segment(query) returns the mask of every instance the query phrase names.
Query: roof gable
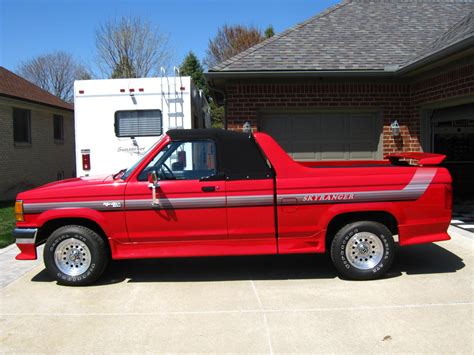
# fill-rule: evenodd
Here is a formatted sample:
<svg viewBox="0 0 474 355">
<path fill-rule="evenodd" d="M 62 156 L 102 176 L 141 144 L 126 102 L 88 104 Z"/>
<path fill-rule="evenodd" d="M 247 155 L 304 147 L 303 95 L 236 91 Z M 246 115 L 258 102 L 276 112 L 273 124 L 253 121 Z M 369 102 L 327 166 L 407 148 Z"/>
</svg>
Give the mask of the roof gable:
<svg viewBox="0 0 474 355">
<path fill-rule="evenodd" d="M 73 110 L 73 105 L 62 100 L 32 83 L 8 70 L 3 67 L 0 67 L 0 96 L 6 96 L 37 103 L 68 110 Z"/>
<path fill-rule="evenodd" d="M 376 1 L 354 0 L 341 3 L 280 34 L 269 39 L 210 69 L 210 71 L 229 72 L 248 71 L 298 71 L 315 70 L 319 71 L 348 70 L 383 70 L 387 66 L 397 66 L 408 62 L 420 53 L 473 9 L 474 3 L 469 0 L 410 1 L 404 0 L 380 0 Z"/>
</svg>

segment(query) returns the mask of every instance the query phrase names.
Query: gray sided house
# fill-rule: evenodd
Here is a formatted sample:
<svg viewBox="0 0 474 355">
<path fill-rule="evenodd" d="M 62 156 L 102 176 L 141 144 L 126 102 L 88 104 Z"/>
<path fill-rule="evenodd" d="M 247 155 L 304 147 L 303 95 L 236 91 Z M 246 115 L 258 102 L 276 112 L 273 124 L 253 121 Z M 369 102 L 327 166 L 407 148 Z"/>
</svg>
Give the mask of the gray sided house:
<svg viewBox="0 0 474 355">
<path fill-rule="evenodd" d="M 453 175 L 455 194 L 474 197 L 474 82 L 474 2 L 457 0 L 435 1 L 384 0 L 372 1 L 355 0 L 343 2 L 273 37 L 210 69 L 205 75 L 216 97 L 226 108 L 226 127 L 238 130 L 248 121 L 254 130 L 266 131 L 279 141 L 289 154 L 298 160 L 353 160 L 380 159 L 389 152 L 420 151 L 448 154 L 446 165 Z"/>
<path fill-rule="evenodd" d="M 16 194 L 20 191 L 41 185 L 48 182 L 74 176 L 75 163 L 74 152 L 74 125 L 73 106 L 63 101 L 4 68 L 0 66 L 0 201 L 15 199 Z"/>
</svg>

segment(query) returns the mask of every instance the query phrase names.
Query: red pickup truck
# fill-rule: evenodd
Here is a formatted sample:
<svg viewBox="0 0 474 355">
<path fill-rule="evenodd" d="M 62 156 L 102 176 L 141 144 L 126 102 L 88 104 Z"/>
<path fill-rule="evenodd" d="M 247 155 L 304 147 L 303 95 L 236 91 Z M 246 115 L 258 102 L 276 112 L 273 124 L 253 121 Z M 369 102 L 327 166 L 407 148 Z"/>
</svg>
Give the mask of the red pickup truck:
<svg viewBox="0 0 474 355">
<path fill-rule="evenodd" d="M 55 182 L 19 194 L 16 203 L 16 228 L 13 233 L 20 251 L 19 260 L 37 259 L 36 247 L 45 242 L 44 261 L 47 269 L 59 283 L 69 285 L 85 285 L 94 282 L 103 272 L 110 259 L 308 253 L 330 252 L 333 263 L 343 277 L 360 280 L 377 278 L 388 270 L 393 260 L 396 234 L 400 246 L 448 240 L 447 230 L 451 218 L 452 198 L 451 177 L 446 169 L 437 166 L 445 157 L 441 155 L 417 153 L 393 154 L 383 161 L 347 162 L 295 162 L 269 135 L 262 133 L 249 134 L 215 129 L 203 130 L 171 130 L 140 160 L 130 168 L 109 176 L 76 178 Z"/>
</svg>

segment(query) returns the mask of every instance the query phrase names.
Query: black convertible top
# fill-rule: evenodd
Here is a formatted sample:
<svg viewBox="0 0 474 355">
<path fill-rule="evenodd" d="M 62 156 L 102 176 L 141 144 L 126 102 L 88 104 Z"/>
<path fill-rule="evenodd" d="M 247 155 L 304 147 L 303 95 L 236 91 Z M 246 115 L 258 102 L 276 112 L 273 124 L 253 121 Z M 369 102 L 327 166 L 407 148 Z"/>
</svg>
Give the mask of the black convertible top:
<svg viewBox="0 0 474 355">
<path fill-rule="evenodd" d="M 167 135 L 174 141 L 189 140 L 187 141 L 198 140 L 212 140 L 216 142 L 217 152 L 218 171 L 225 174 L 227 179 L 235 180 L 246 179 L 257 179 L 273 177 L 273 169 L 270 167 L 251 133 L 247 133 L 218 129 L 175 129 L 167 131 Z"/>
</svg>

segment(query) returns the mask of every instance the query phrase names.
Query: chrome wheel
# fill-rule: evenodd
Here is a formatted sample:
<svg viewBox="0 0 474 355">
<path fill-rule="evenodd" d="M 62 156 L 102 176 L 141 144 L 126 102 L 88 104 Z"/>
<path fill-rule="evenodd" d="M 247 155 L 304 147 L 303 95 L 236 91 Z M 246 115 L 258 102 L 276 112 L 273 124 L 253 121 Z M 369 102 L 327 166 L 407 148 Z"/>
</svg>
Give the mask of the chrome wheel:
<svg viewBox="0 0 474 355">
<path fill-rule="evenodd" d="M 354 267 L 363 270 L 373 269 L 381 260 L 384 254 L 384 247 L 380 238 L 375 234 L 368 232 L 361 232 L 353 235 L 347 243 L 345 252 L 348 262 Z"/>
<path fill-rule="evenodd" d="M 87 245 L 78 239 L 74 238 L 70 238 L 64 240 L 58 244 L 55 250 L 55 255 L 54 260 L 57 267 L 64 274 L 71 276 L 77 276 L 83 274 L 89 267 L 91 263 L 91 254 Z"/>
</svg>

